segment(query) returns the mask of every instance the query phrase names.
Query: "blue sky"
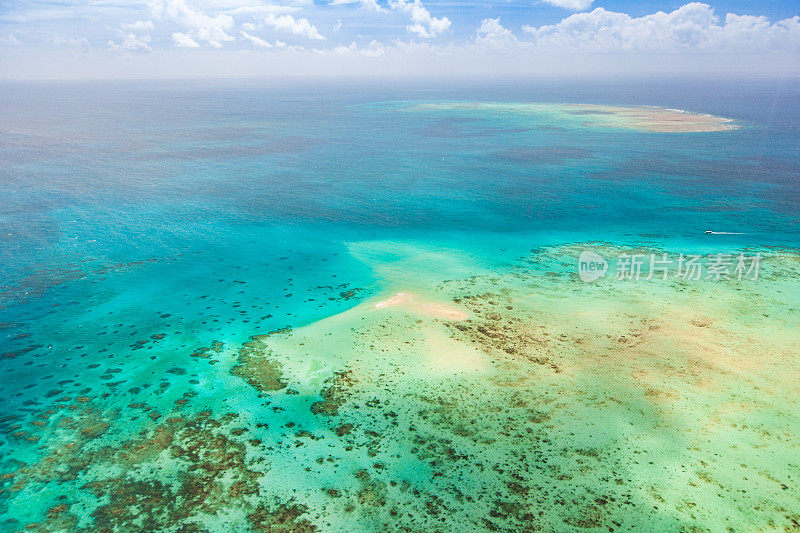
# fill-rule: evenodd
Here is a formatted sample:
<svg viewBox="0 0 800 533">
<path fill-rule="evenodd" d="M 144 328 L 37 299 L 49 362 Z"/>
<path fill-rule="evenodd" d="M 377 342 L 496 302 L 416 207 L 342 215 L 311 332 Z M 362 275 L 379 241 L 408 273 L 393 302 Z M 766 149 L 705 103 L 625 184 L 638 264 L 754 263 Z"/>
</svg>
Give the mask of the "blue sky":
<svg viewBox="0 0 800 533">
<path fill-rule="evenodd" d="M 0 78 L 116 77 L 315 74 L 432 73 L 548 73 L 672 71 L 678 72 L 723 71 L 730 73 L 800 73 L 800 3 L 794 1 L 718 1 L 711 4 L 652 0 L 637 2 L 593 0 L 502 0 L 491 2 L 452 0 L 31 0 L 2 0 L 0 7 Z"/>
</svg>

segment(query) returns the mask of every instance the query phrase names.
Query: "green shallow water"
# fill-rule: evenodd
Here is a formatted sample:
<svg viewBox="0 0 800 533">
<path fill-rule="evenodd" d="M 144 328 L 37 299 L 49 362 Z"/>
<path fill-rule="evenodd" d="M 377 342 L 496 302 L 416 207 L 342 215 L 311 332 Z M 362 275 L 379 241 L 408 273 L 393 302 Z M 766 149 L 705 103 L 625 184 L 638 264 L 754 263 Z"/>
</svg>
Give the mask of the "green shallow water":
<svg viewBox="0 0 800 533">
<path fill-rule="evenodd" d="M 371 266 L 381 273 L 403 263 L 401 280 L 387 280 L 387 297 L 402 291 L 467 312 L 467 320 L 446 320 L 414 307 L 375 307 L 381 294 L 343 312 L 299 328 L 266 334 L 241 345 L 219 343 L 177 371 L 148 364 L 147 373 L 177 374 L 163 390 L 154 387 L 145 401 L 126 404 L 127 398 L 70 397 L 58 399 L 54 409 L 4 421 L 27 429 L 44 420 L 48 452 L 24 464 L 8 461 L 5 491 L 13 491 L 9 513 L 34 517 L 48 509 L 44 529 L 132 525 L 161 529 L 189 523 L 212 529 L 266 527 L 385 530 L 521 529 L 618 528 L 750 530 L 791 528 L 797 519 L 798 494 L 791 489 L 797 476 L 798 387 L 798 255 L 792 251 L 770 256 L 760 282 L 617 281 L 609 279 L 588 285 L 558 265 L 573 260 L 575 247 L 543 249 L 505 272 L 409 283 L 404 274 L 437 264 L 441 271 L 464 269 L 463 257 L 410 245 L 371 242 L 352 247 L 370 258 L 382 247 L 397 260 Z M 73 498 L 88 491 L 101 498 L 90 503 Z M 112 379 L 127 382 L 137 377 L 120 371 Z M 56 512 L 60 500 L 69 510 Z"/>
</svg>

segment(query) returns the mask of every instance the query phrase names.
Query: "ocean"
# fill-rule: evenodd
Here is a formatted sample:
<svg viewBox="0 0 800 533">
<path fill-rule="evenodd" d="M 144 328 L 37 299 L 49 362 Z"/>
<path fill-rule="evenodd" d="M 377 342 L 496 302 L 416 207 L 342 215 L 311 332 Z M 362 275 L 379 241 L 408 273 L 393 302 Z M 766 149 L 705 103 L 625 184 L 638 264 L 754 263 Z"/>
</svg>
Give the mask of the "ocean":
<svg viewBox="0 0 800 533">
<path fill-rule="evenodd" d="M 0 421 L 0 529 L 11 531 L 358 531 L 780 530 L 800 527 L 800 402 L 800 90 L 794 80 L 647 79 L 299 81 L 293 83 L 245 80 L 9 83 L 0 86 Z M 653 106 L 731 119 L 736 128 L 723 131 L 649 131 L 627 123 L 594 124 L 620 106 Z M 588 250 L 609 268 L 605 276 L 585 282 L 578 257 Z M 685 259 L 700 256 L 698 279 L 679 275 Z M 665 274 L 647 275 L 658 259 L 668 263 Z M 601 111 L 576 110 L 575 103 L 604 106 Z M 633 256 L 643 272 L 628 270 Z"/>
</svg>

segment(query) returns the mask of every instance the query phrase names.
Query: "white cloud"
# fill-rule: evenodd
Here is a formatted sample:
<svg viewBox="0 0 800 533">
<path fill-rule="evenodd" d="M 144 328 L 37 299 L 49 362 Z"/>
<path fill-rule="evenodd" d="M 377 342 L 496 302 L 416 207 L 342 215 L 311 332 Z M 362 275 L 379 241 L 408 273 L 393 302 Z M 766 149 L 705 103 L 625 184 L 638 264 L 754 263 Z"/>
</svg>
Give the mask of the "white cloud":
<svg viewBox="0 0 800 533">
<path fill-rule="evenodd" d="M 642 50 L 657 51 L 735 49 L 754 47 L 758 49 L 791 48 L 800 48 L 800 16 L 770 24 L 765 17 L 742 16 L 728 14 L 721 25 L 711 5 L 693 2 L 669 13 L 660 12 L 636 18 L 625 14 L 598 8 L 590 12 L 571 15 L 557 24 L 538 27 L 525 26 L 522 30 L 532 36 L 534 44 L 598 50 Z"/>
<path fill-rule="evenodd" d="M 150 9 L 154 16 L 168 18 L 187 28 L 186 33 L 173 33 L 173 39 L 177 45 L 183 47 L 197 47 L 201 41 L 217 48 L 221 47 L 223 42 L 236 40 L 226 32 L 233 27 L 234 21 L 230 15 L 220 13 L 213 17 L 207 15 L 203 12 L 193 9 L 186 4 L 185 0 L 151 0 Z"/>
<path fill-rule="evenodd" d="M 346 47 L 342 45 L 338 46 L 331 51 L 334 55 L 343 56 L 379 57 L 385 55 L 385 49 L 383 44 L 377 41 L 373 40 L 366 48 L 362 48 L 357 45 L 357 43 L 353 42 L 348 46 Z"/>
<path fill-rule="evenodd" d="M 353 42 L 348 46 L 340 45 L 333 49 L 331 53 L 338 55 L 354 55 L 358 52 L 358 48 L 357 43 Z"/>
<path fill-rule="evenodd" d="M 108 46 L 113 49 L 121 49 L 133 51 L 141 50 L 142 51 L 151 51 L 150 43 L 151 39 L 150 35 L 142 35 L 140 36 L 133 33 L 124 33 L 119 42 L 108 40 Z"/>
<path fill-rule="evenodd" d="M 277 16 L 270 14 L 263 18 L 263 21 L 266 25 L 279 30 L 288 31 L 294 34 L 303 36 L 313 40 L 323 40 L 326 38 L 320 34 L 316 27 L 309 22 L 306 18 L 295 19 L 292 15 L 287 15 Z"/>
<path fill-rule="evenodd" d="M 338 33 L 342 28 L 342 24 L 341 20 L 338 20 L 336 24 L 333 28 L 332 30 L 334 33 Z"/>
<path fill-rule="evenodd" d="M 546 3 L 558 7 L 575 11 L 581 11 L 585 10 L 589 8 L 593 2 L 593 0 L 542 0 Z"/>
<path fill-rule="evenodd" d="M 754 16 L 727 14 L 719 38 L 720 44 L 730 47 L 753 49 L 779 49 L 800 51 L 800 15 L 771 24 L 765 16 Z"/>
<path fill-rule="evenodd" d="M 241 35 L 255 45 L 259 47 L 266 48 L 273 48 L 272 44 L 256 36 L 247 33 L 241 30 Z"/>
<path fill-rule="evenodd" d="M 178 32 L 172 33 L 172 38 L 176 45 L 176 46 L 184 48 L 196 48 L 200 47 L 200 44 L 188 35 Z"/>
<path fill-rule="evenodd" d="M 132 31 L 151 31 L 155 29 L 153 22 L 149 20 L 145 21 L 138 20 L 132 23 L 123 23 L 120 25 L 122 29 Z"/>
<path fill-rule="evenodd" d="M 374 11 L 379 12 L 385 11 L 377 2 L 377 0 L 332 0 L 329 5 L 342 5 L 359 4 L 363 8 Z"/>
<path fill-rule="evenodd" d="M 362 54 L 368 57 L 377 57 L 381 56 L 385 54 L 385 50 L 383 44 L 374 40 L 372 40 L 366 49 L 362 49 Z"/>
<path fill-rule="evenodd" d="M 21 44 L 19 40 L 13 35 L 8 35 L 8 36 L 0 38 L 0 44 L 11 45 L 17 45 Z"/>
<path fill-rule="evenodd" d="M 390 8 L 411 14 L 412 24 L 407 26 L 408 31 L 424 38 L 432 38 L 449 29 L 451 25 L 451 21 L 446 17 L 437 18 L 432 16 L 428 10 L 423 6 L 420 0 L 390 0 Z"/>
<path fill-rule="evenodd" d="M 84 52 L 89 52 L 92 48 L 87 38 L 84 37 L 78 38 L 55 36 L 52 43 L 58 46 L 67 45 L 67 46 L 77 48 Z"/>
<path fill-rule="evenodd" d="M 262 5 L 240 6 L 227 11 L 228 14 L 235 15 L 280 13 L 284 13 L 296 11 L 300 8 L 292 6 L 269 4 L 271 5 Z"/>
<path fill-rule="evenodd" d="M 519 41 L 512 31 L 502 26 L 499 22 L 499 18 L 495 19 L 484 19 L 478 31 L 474 42 L 479 45 L 484 45 L 496 48 L 505 48 L 517 45 Z"/>
</svg>

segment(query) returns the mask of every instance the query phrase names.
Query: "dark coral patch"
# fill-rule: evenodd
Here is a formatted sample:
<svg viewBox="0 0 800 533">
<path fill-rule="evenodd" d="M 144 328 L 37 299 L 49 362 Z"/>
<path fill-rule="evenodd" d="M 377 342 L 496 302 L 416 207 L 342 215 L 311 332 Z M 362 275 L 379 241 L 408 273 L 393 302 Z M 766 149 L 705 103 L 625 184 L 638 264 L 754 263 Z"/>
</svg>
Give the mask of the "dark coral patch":
<svg viewBox="0 0 800 533">
<path fill-rule="evenodd" d="M 322 400 L 311 405 L 311 411 L 315 414 L 327 416 L 337 416 L 339 408 L 343 406 L 350 394 L 349 390 L 357 383 L 351 370 L 337 372 L 325 382 L 329 385 L 321 391 Z"/>
</svg>

